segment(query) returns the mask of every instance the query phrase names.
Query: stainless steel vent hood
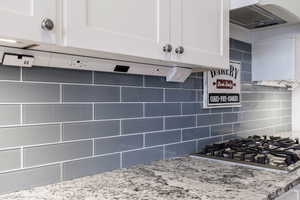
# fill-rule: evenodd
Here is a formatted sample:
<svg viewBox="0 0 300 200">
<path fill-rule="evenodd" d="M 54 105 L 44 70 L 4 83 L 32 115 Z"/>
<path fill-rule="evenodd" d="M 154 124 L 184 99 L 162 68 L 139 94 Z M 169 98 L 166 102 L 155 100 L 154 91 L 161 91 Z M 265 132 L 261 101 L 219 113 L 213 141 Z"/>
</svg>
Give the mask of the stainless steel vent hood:
<svg viewBox="0 0 300 200">
<path fill-rule="evenodd" d="M 230 13 L 230 19 L 231 23 L 241 26 L 248 29 L 253 29 L 260 28 L 277 25 L 284 24 L 288 22 L 270 12 L 256 5 L 252 5 L 254 6 L 248 6 L 233 10 Z"/>
<path fill-rule="evenodd" d="M 288 1 L 280 0 L 247 0 L 249 1 L 241 0 L 232 0 L 230 16 L 231 23 L 238 25 L 251 30 L 261 28 L 272 27 L 285 24 L 294 24 L 300 22 L 300 0 L 286 0 Z"/>
</svg>

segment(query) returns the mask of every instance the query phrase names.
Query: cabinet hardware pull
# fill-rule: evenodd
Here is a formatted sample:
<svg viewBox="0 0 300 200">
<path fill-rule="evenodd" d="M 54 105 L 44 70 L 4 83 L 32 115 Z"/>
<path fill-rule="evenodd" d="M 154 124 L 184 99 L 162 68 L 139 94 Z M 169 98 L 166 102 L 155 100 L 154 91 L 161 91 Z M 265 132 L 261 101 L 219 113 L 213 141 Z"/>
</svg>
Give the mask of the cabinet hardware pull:
<svg viewBox="0 0 300 200">
<path fill-rule="evenodd" d="M 176 47 L 175 52 L 177 54 L 183 54 L 184 52 L 184 47 L 181 46 L 177 48 Z"/>
<path fill-rule="evenodd" d="M 41 24 L 41 28 L 46 31 L 52 31 L 54 28 L 54 23 L 51 19 L 47 18 L 43 19 L 43 20 Z"/>
<path fill-rule="evenodd" d="M 173 48 L 172 45 L 168 44 L 167 43 L 164 47 L 163 45 L 163 51 L 167 53 L 170 53 L 171 52 Z"/>
</svg>

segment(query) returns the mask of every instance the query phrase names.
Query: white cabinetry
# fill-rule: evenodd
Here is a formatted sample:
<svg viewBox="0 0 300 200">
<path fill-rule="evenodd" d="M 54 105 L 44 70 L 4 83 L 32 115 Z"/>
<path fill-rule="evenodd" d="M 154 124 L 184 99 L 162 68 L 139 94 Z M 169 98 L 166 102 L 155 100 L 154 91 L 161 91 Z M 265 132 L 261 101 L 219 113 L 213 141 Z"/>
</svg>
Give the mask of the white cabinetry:
<svg viewBox="0 0 300 200">
<path fill-rule="evenodd" d="M 167 59 L 167 54 L 162 51 L 163 46 L 170 43 L 170 0 L 102 0 L 68 0 L 65 6 L 66 18 L 66 45 L 68 46 L 119 54 L 162 60 Z"/>
<path fill-rule="evenodd" d="M 56 0 L 2 0 L 0 2 L 0 22 L 1 26 L 0 37 L 24 40 L 28 40 L 33 41 L 37 43 L 49 43 L 56 44 L 56 37 L 54 29 L 51 31 L 46 31 L 42 29 L 42 21 L 46 19 L 51 19 L 54 25 L 56 22 Z"/>
<path fill-rule="evenodd" d="M 190 0 L 75 0 L 0 0 L 0 21 L 1 25 L 0 38 L 16 39 L 22 43 L 18 47 L 30 46 L 34 49 L 66 53 L 101 58 L 129 61 L 166 66 L 192 67 L 201 71 L 203 67 L 208 68 L 227 68 L 229 64 L 229 18 L 230 0 L 212 0 L 206 1 Z M 42 27 L 42 22 L 46 19 L 53 24 L 54 28 Z M 31 44 L 38 44 L 36 47 Z"/>
<path fill-rule="evenodd" d="M 172 0 L 172 7 L 171 11 L 172 15 L 171 19 L 172 23 L 171 27 L 171 43 L 175 45 L 175 48 L 182 47 L 184 51 L 182 54 L 173 54 L 173 60 L 180 63 L 199 65 L 210 67 L 225 68 L 229 67 L 229 1 L 225 0 L 210 0 L 205 2 L 197 0 Z"/>
<path fill-rule="evenodd" d="M 70 47 L 90 49 L 107 53 L 111 53 L 169 62 L 175 65 L 188 65 L 224 68 L 228 67 L 229 61 L 229 0 L 212 0 L 203 2 L 198 0 L 124 0 L 120 1 L 116 0 L 67 0 L 64 7 L 66 19 L 65 20 L 65 45 Z M 163 47 L 169 44 L 173 47 L 171 52 L 163 52 Z"/>
</svg>

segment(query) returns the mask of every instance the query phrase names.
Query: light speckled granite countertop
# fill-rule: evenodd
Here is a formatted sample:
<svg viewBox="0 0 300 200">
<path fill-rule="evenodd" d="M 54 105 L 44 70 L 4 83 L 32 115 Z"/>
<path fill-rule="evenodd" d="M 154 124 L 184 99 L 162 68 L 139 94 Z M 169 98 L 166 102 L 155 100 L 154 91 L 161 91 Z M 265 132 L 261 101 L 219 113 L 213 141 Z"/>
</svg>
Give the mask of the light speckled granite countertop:
<svg viewBox="0 0 300 200">
<path fill-rule="evenodd" d="M 288 174 L 271 172 L 263 170 L 253 169 L 216 162 L 186 157 L 162 161 L 154 162 L 150 165 L 141 165 L 128 169 L 122 169 L 93 176 L 87 177 L 52 185 L 0 196 L 0 200 L 102 200 L 262 200 L 273 199 L 293 185 L 300 183 L 300 173 L 296 171 Z"/>
</svg>

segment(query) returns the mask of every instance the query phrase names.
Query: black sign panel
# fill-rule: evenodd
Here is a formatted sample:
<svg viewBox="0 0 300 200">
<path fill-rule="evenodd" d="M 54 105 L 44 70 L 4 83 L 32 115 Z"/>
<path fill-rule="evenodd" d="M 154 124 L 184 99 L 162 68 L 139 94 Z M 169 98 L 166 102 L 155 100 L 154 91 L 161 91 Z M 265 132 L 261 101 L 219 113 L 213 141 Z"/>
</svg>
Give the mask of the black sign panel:
<svg viewBox="0 0 300 200">
<path fill-rule="evenodd" d="M 230 94 L 222 93 L 224 94 L 218 93 L 210 93 L 209 96 L 209 103 L 212 104 L 226 104 L 239 103 L 240 101 L 240 95 L 235 93 L 236 94 Z"/>
</svg>

